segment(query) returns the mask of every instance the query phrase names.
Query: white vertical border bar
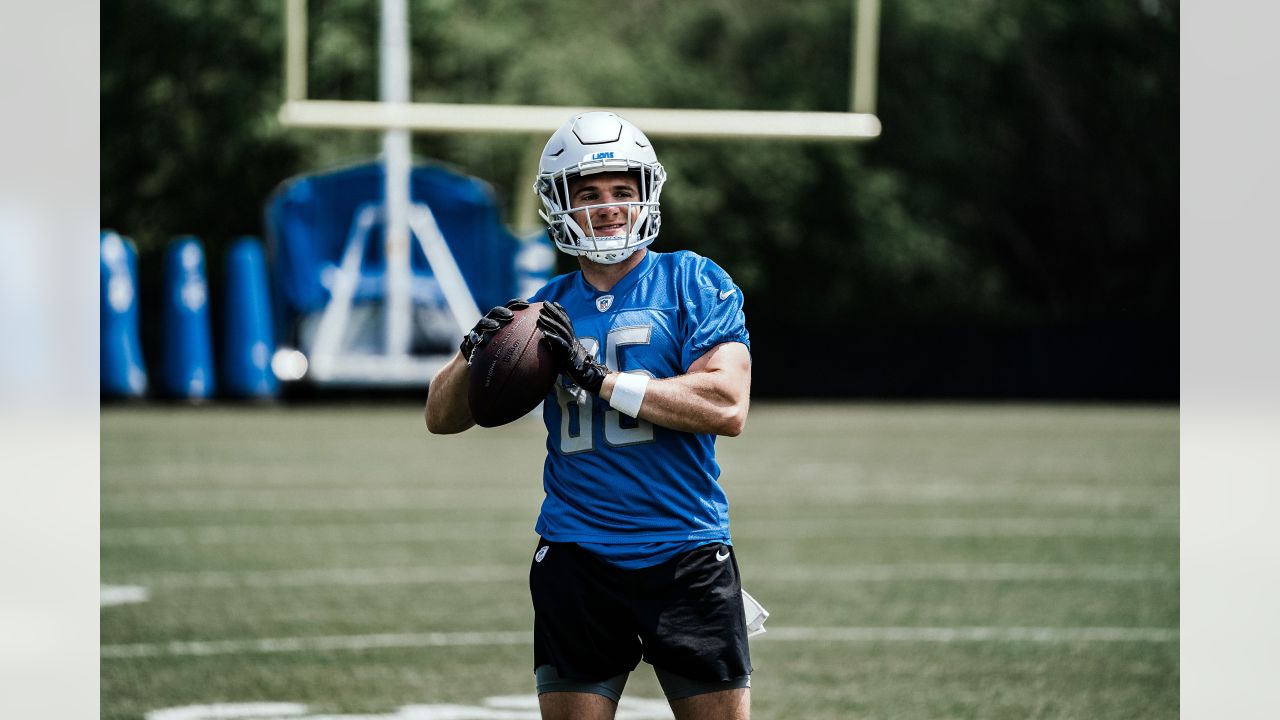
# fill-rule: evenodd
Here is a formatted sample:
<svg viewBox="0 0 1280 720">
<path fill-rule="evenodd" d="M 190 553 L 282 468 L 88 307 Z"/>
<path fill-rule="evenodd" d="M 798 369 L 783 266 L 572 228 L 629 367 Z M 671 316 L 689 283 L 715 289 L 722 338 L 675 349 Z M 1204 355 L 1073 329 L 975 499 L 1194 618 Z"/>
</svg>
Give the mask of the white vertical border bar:
<svg viewBox="0 0 1280 720">
<path fill-rule="evenodd" d="M 1276 128 L 1280 123 L 1280 103 L 1273 88 L 1280 63 L 1280 45 L 1274 41 L 1280 5 L 1229 0 L 1221 3 L 1142 3 L 1179 26 L 1179 117 L 1179 169 L 1180 203 L 1164 211 L 1178 214 L 1180 235 L 1180 406 L 1181 570 L 1180 717 L 1186 720 L 1275 717 L 1280 706 L 1280 683 L 1275 682 L 1276 648 L 1280 641 L 1280 558 L 1276 516 L 1280 501 L 1280 342 L 1276 314 L 1280 299 L 1275 276 L 1280 263 L 1275 200 L 1280 193 L 1280 175 L 1276 171 Z"/>
<path fill-rule="evenodd" d="M 410 201 L 411 144 L 409 131 L 405 126 L 386 129 L 383 137 L 385 218 L 384 233 L 387 291 L 385 310 L 386 355 L 391 357 L 408 354 L 410 346 L 410 317 L 412 311 L 410 293 L 410 254 L 408 212 Z M 405 0 L 381 0 L 380 98 L 383 103 L 408 103 L 410 95 L 407 6 Z"/>
<path fill-rule="evenodd" d="M 99 246 L 101 181 L 100 110 L 117 113 L 119 108 L 101 106 L 100 49 L 111 33 L 102 29 L 100 4 L 71 0 L 57 3 L 0 2 L 0 82 L 6 110 L 0 142 L 0 239 L 6 261 L 0 269 L 0 322 L 6 343 L 0 354 L 0 477 L 3 481 L 3 502 L 0 506 L 0 564 L 5 576 L 0 598 L 0 717 L 100 717 L 100 671 L 95 649 L 100 639 L 99 578 Z"/>
</svg>

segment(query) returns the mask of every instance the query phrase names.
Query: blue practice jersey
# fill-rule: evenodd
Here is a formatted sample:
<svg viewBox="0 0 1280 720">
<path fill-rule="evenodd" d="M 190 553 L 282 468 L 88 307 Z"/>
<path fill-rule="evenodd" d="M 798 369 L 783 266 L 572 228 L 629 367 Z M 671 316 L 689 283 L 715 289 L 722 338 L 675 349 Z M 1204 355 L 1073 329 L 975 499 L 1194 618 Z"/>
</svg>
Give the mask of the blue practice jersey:
<svg viewBox="0 0 1280 720">
<path fill-rule="evenodd" d="M 544 481 L 545 497 L 535 531 L 554 542 L 576 542 L 623 565 L 638 566 L 684 547 L 716 541 L 729 542 L 728 500 L 718 483 L 720 471 L 714 456 L 715 435 L 676 431 L 624 416 L 603 400 L 574 386 L 567 376 L 561 376 L 544 403 L 544 419 L 548 432 Z M 580 342 L 611 370 L 645 373 L 655 378 L 669 378 L 685 373 L 691 364 L 716 345 L 730 341 L 750 345 L 743 312 L 743 294 L 726 272 L 713 262 L 692 252 L 658 253 L 650 250 L 636 267 L 606 293 L 593 289 L 578 271 L 552 279 L 530 301 L 557 301 L 566 308 Z"/>
</svg>

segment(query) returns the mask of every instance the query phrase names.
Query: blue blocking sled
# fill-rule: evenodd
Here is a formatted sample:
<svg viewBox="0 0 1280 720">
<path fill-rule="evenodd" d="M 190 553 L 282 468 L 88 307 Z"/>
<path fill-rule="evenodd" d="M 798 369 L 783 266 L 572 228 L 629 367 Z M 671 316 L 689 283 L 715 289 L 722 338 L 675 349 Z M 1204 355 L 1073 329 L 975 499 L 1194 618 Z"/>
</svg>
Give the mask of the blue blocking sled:
<svg viewBox="0 0 1280 720">
<path fill-rule="evenodd" d="M 215 391 L 213 360 L 204 251 L 200 241 L 193 236 L 182 236 L 174 240 L 167 249 L 165 263 L 162 317 L 163 341 L 160 379 L 161 391 L 168 397 L 192 400 L 202 400 L 211 397 Z"/>
<path fill-rule="evenodd" d="M 227 255 L 223 337 L 220 368 L 223 394 L 244 398 L 269 398 L 277 395 L 279 387 L 270 365 L 275 348 L 267 270 L 263 246 L 255 237 L 241 237 L 232 244 Z"/>
<path fill-rule="evenodd" d="M 107 397 L 142 398 L 148 389 L 148 378 L 141 347 L 139 327 L 137 252 L 132 242 L 110 230 L 100 232 L 100 394 Z"/>
<path fill-rule="evenodd" d="M 317 323 L 327 306 L 348 252 L 359 251 L 360 261 L 344 345 L 345 351 L 376 355 L 385 349 L 384 320 L 379 313 L 388 291 L 383 236 L 384 177 L 382 164 L 373 162 L 298 176 L 285 181 L 274 191 L 265 208 L 267 244 L 272 254 L 272 286 L 278 344 L 310 352 Z M 412 168 L 409 185 L 413 207 L 427 207 L 481 312 L 519 295 L 525 298 L 550 278 L 555 252 L 544 232 L 518 239 L 502 222 L 495 193 L 486 182 L 435 163 L 419 163 Z M 414 232 L 410 253 L 410 295 L 413 306 L 411 352 L 416 355 L 455 353 L 461 331 L 447 310 L 443 292 Z M 363 225 L 360 219 L 367 214 L 374 220 Z"/>
</svg>

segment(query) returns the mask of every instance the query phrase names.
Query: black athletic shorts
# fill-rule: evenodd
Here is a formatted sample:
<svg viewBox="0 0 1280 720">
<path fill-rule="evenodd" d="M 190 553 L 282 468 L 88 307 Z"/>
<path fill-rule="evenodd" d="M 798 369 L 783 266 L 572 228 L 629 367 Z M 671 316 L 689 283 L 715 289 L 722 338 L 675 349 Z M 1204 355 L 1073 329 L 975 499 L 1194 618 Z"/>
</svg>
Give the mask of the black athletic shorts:
<svg viewBox="0 0 1280 720">
<path fill-rule="evenodd" d="M 741 678 L 752 673 L 738 567 L 731 547 L 718 543 L 708 544 L 649 568 L 625 569 L 613 566 L 575 544 L 539 541 L 530 570 L 530 588 L 535 611 L 534 667 L 552 665 L 562 677 L 588 681 L 604 680 L 634 670 L 642 659 L 654 666 L 694 680 L 714 682 Z"/>
</svg>

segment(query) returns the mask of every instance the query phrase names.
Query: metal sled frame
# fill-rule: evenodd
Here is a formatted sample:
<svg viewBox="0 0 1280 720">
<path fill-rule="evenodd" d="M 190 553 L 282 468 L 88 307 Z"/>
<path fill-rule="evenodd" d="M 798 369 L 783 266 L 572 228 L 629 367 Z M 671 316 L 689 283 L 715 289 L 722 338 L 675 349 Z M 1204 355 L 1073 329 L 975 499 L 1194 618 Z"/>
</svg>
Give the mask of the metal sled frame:
<svg viewBox="0 0 1280 720">
<path fill-rule="evenodd" d="M 454 354 L 415 356 L 404 350 L 377 355 L 344 352 L 342 339 L 350 318 L 369 235 L 375 226 L 386 223 L 386 206 L 381 203 L 365 203 L 356 211 L 344 249 L 342 259 L 330 288 L 331 297 L 321 315 L 314 338 L 309 349 L 307 378 L 314 383 L 339 385 L 422 386 L 452 358 Z M 459 336 L 480 317 L 480 311 L 464 278 L 429 207 L 422 203 L 413 203 L 408 208 L 407 217 L 411 237 L 416 239 L 434 273 L 449 311 L 459 328 Z"/>
</svg>

